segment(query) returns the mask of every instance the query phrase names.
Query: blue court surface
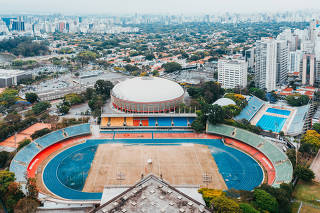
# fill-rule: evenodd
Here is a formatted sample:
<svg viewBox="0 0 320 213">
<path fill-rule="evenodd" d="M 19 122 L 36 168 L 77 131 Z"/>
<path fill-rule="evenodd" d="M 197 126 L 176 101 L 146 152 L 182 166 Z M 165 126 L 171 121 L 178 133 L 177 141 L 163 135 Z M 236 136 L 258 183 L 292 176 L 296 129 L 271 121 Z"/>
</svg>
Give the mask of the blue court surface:
<svg viewBox="0 0 320 213">
<path fill-rule="evenodd" d="M 277 114 L 282 115 L 289 116 L 291 112 L 292 111 L 287 110 L 283 110 L 274 108 L 268 108 L 266 112 Z"/>
<path fill-rule="evenodd" d="M 260 185 L 263 180 L 263 173 L 262 169 L 256 161 L 246 154 L 236 149 L 224 145 L 221 140 L 209 139 L 125 139 L 117 139 L 113 140 L 107 139 L 91 139 L 93 140 L 88 140 L 84 143 L 74 146 L 60 153 L 51 160 L 44 169 L 43 176 L 44 183 L 49 190 L 58 196 L 66 199 L 83 200 L 100 200 L 103 193 L 90 193 L 81 191 L 83 187 L 98 145 L 100 144 L 113 143 L 123 143 L 133 145 L 167 145 L 178 146 L 182 143 L 191 143 L 207 145 L 209 148 L 216 162 L 220 172 L 224 179 L 228 188 L 234 188 L 240 190 L 251 190 Z"/>
<path fill-rule="evenodd" d="M 286 118 L 277 117 L 268 115 L 263 115 L 256 125 L 257 126 L 261 127 L 262 129 L 266 131 L 270 131 L 279 133 L 282 129 L 282 128 L 286 121 Z"/>
</svg>

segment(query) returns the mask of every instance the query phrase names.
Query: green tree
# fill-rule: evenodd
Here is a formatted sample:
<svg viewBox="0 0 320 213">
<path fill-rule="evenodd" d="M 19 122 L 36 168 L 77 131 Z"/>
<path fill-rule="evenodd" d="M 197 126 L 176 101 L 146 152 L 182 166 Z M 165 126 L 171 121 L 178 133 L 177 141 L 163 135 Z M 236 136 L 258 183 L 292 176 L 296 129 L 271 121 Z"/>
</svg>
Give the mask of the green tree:
<svg viewBox="0 0 320 213">
<path fill-rule="evenodd" d="M 19 142 L 19 144 L 17 150 L 18 151 L 22 149 L 24 147 L 31 143 L 31 140 L 29 139 L 24 139 L 23 141 Z"/>
<path fill-rule="evenodd" d="M 168 73 L 174 72 L 182 69 L 182 67 L 179 63 L 175 62 L 169 62 L 164 64 L 163 63 L 162 68 L 164 68 L 164 71 Z"/>
<path fill-rule="evenodd" d="M 154 59 L 155 57 L 153 53 L 150 53 L 145 55 L 145 60 L 149 60 L 150 61 Z"/>
<path fill-rule="evenodd" d="M 279 205 L 278 206 L 280 207 L 279 210 L 280 213 L 284 213 L 291 212 L 291 203 L 293 188 L 291 184 L 282 183 L 279 188 L 276 188 L 271 186 L 267 184 L 263 184 L 258 188 L 265 191 L 274 197 L 275 197 Z"/>
<path fill-rule="evenodd" d="M 312 129 L 316 131 L 320 134 L 320 123 L 315 123 L 314 125 L 313 123 Z"/>
<path fill-rule="evenodd" d="M 315 176 L 314 172 L 310 169 L 304 166 L 299 165 L 295 168 L 294 172 L 294 176 L 295 176 L 302 179 L 303 180 L 307 182 L 311 182 L 315 177 Z"/>
<path fill-rule="evenodd" d="M 84 95 L 86 100 L 88 100 L 92 99 L 95 93 L 95 90 L 92 88 L 87 88 L 85 94 Z"/>
<path fill-rule="evenodd" d="M 266 92 L 264 90 L 257 88 L 250 88 L 249 91 L 249 93 L 263 100 L 266 100 Z"/>
<path fill-rule="evenodd" d="M 224 196 L 215 196 L 211 201 L 211 208 L 215 211 L 213 212 L 222 213 L 238 213 L 240 212 L 240 208 L 238 203 L 233 200 L 228 198 Z"/>
<path fill-rule="evenodd" d="M 15 112 L 11 113 L 10 113 L 3 119 L 10 125 L 14 125 L 18 124 L 21 120 L 21 115 Z"/>
<path fill-rule="evenodd" d="M 76 60 L 80 62 L 82 67 L 86 64 L 88 64 L 90 62 L 94 62 L 96 60 L 97 56 L 98 55 L 94 52 L 90 51 L 85 51 L 78 53 L 78 55 L 76 56 Z"/>
<path fill-rule="evenodd" d="M 260 189 L 255 189 L 254 192 L 254 204 L 256 208 L 263 211 L 263 210 L 267 211 L 271 213 L 275 213 L 278 212 L 278 204 L 276 198 L 275 198 L 265 191 Z"/>
<path fill-rule="evenodd" d="M 214 105 L 209 105 L 207 114 L 208 116 L 208 120 L 211 124 L 215 124 L 220 123 L 224 120 L 225 116 L 224 112 L 221 106 L 220 106 L 216 104 Z"/>
<path fill-rule="evenodd" d="M 71 106 L 74 105 L 80 104 L 84 102 L 83 98 L 81 98 L 83 97 L 75 93 L 71 93 L 64 96 L 64 102 L 68 102 Z"/>
<path fill-rule="evenodd" d="M 9 108 L 11 106 L 15 104 L 18 98 L 18 90 L 12 89 L 4 89 L 6 90 L 1 93 L 0 94 L 0 106 L 4 106 L 5 108 Z"/>
<path fill-rule="evenodd" d="M 57 106 L 58 109 L 60 113 L 62 113 L 64 115 L 68 113 L 70 109 L 70 106 L 69 106 L 65 104 L 61 104 Z"/>
<path fill-rule="evenodd" d="M 98 95 L 102 95 L 104 98 L 104 100 L 107 100 L 110 96 L 111 91 L 114 85 L 109 81 L 99 80 L 95 82 L 94 88 L 95 90 Z"/>
<path fill-rule="evenodd" d="M 39 98 L 37 94 L 35 93 L 26 93 L 25 96 L 26 100 L 31 103 L 35 103 L 35 102 L 39 101 Z"/>
<path fill-rule="evenodd" d="M 286 99 L 287 103 L 291 106 L 302 106 L 308 104 L 310 99 L 308 99 L 310 98 L 306 95 L 294 94 L 296 95 L 290 95 L 286 97 Z"/>
<path fill-rule="evenodd" d="M 51 130 L 47 128 L 43 128 L 43 129 L 35 131 L 31 136 L 31 137 L 34 141 L 35 139 L 43 136 L 51 132 Z"/>
<path fill-rule="evenodd" d="M 40 204 L 37 200 L 26 197 L 27 198 L 23 198 L 18 201 L 14 209 L 14 213 L 32 213 L 36 212 L 37 208 L 41 205 Z"/>
<path fill-rule="evenodd" d="M 10 155 L 10 153 L 5 151 L 1 151 L 0 154 L 0 168 L 4 168 L 2 167 L 6 166 L 8 160 Z"/>
<path fill-rule="evenodd" d="M 16 204 L 20 198 L 21 199 L 24 195 L 23 192 L 21 190 L 21 186 L 13 181 L 15 181 L 15 176 L 13 172 L 5 171 L 7 170 L 3 170 L 1 171 L 0 172 L 0 196 L 2 199 L 6 207 L 10 213 L 13 212 L 13 209 Z"/>
<path fill-rule="evenodd" d="M 34 178 L 27 178 L 26 190 L 27 192 L 26 194 L 28 198 L 30 198 L 36 200 L 38 199 L 38 196 L 39 192 L 36 185 L 36 179 Z"/>
<path fill-rule="evenodd" d="M 202 122 L 201 119 L 197 118 L 192 122 L 191 126 L 193 130 L 194 129 L 196 132 L 200 133 L 198 132 L 202 132 L 204 131 L 206 127 L 205 123 Z"/>
<path fill-rule="evenodd" d="M 4 201 L 7 208 L 10 213 L 13 212 L 14 212 L 14 208 L 16 205 L 18 201 L 24 197 L 24 192 L 23 194 L 21 185 L 15 182 L 11 182 L 8 187 L 5 196 L 5 201 Z"/>
<path fill-rule="evenodd" d="M 39 102 L 32 106 L 32 110 L 35 115 L 38 115 L 45 111 L 52 106 L 51 105 L 49 102 L 43 101 L 44 102 Z"/>
<path fill-rule="evenodd" d="M 193 99 L 197 99 L 198 98 L 203 97 L 206 103 L 211 104 L 215 101 L 222 97 L 222 96 L 224 93 L 224 89 L 222 89 L 220 84 L 217 82 L 204 82 L 206 83 L 199 84 L 188 88 L 187 92 Z"/>
<path fill-rule="evenodd" d="M 238 106 L 234 105 L 230 105 L 226 106 L 223 106 L 222 108 L 227 119 L 228 118 L 230 119 L 240 114 L 241 110 L 242 109 Z"/>
<path fill-rule="evenodd" d="M 259 211 L 254 208 L 254 207 L 247 203 L 240 203 L 239 205 L 242 212 L 243 213 L 259 213 Z"/>
</svg>

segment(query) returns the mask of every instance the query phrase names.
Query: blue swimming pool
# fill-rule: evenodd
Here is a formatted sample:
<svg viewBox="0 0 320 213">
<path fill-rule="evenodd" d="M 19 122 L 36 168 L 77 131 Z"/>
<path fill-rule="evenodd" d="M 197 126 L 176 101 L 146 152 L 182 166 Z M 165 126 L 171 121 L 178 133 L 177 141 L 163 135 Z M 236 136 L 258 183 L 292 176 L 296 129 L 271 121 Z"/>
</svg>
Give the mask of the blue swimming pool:
<svg viewBox="0 0 320 213">
<path fill-rule="evenodd" d="M 287 110 L 283 110 L 274 108 L 268 108 L 266 112 L 277 114 L 282 115 L 289 116 L 291 112 L 292 111 Z"/>
<path fill-rule="evenodd" d="M 51 160 L 44 169 L 43 176 L 44 183 L 49 190 L 55 194 L 66 199 L 89 200 L 97 200 L 101 199 L 102 193 L 90 193 L 81 191 L 92 162 L 96 149 L 99 144 L 113 143 L 117 143 L 152 145 L 167 145 L 178 146 L 182 143 L 191 143 L 207 145 L 209 148 L 216 162 L 220 172 L 223 177 L 228 188 L 234 188 L 240 190 L 252 190 L 259 185 L 260 185 L 263 180 L 263 173 L 262 169 L 256 161 L 246 154 L 238 150 L 225 145 L 221 140 L 213 139 L 129 139 L 96 139 L 94 140 L 88 140 L 84 143 L 72 147 L 60 153 Z"/>
<path fill-rule="evenodd" d="M 256 125 L 257 126 L 261 127 L 262 129 L 266 131 L 270 131 L 279 133 L 282 129 L 282 128 L 285 123 L 287 119 L 285 118 L 278 117 L 274 116 L 267 115 L 263 115 Z"/>
</svg>

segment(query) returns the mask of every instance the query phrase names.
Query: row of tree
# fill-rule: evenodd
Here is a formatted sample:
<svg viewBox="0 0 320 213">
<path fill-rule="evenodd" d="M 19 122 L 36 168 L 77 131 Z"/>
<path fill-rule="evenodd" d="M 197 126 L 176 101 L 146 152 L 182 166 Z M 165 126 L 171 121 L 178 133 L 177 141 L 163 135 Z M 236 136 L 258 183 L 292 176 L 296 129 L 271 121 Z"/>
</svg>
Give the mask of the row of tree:
<svg viewBox="0 0 320 213">
<path fill-rule="evenodd" d="M 252 191 L 243 191 L 239 190 L 231 189 L 225 192 L 219 190 L 203 188 L 198 191 L 201 193 L 206 204 L 213 212 L 241 213 L 257 213 L 261 212 L 280 213 L 286 213 L 291 212 L 292 207 L 291 204 L 293 189 L 292 184 L 281 184 L 279 188 L 275 188 L 267 184 L 263 184 Z"/>
<path fill-rule="evenodd" d="M 31 38 L 27 37 L 16 37 L 18 38 L 11 39 L 7 39 L 0 41 L 0 51 L 7 52 L 9 52 L 17 56 L 31 57 L 34 56 L 46 55 L 50 53 L 48 46 L 48 42 L 42 41 L 35 41 Z"/>
<path fill-rule="evenodd" d="M 3 204 L 8 213 L 23 213 L 36 212 L 37 207 L 40 206 L 40 202 L 38 199 L 38 192 L 35 179 L 33 178 L 27 178 L 27 183 L 25 188 L 27 192 L 23 194 L 22 187 L 19 183 L 15 182 L 15 177 L 14 173 L 4 170 L 0 171 L 0 172 L 0 200 Z"/>
<path fill-rule="evenodd" d="M 105 103 L 110 97 L 111 89 L 112 91 L 113 86 L 112 82 L 103 80 L 99 80 L 95 83 L 94 88 L 87 88 L 85 92 L 81 94 L 78 94 L 72 93 L 65 96 L 62 104 L 58 105 L 58 109 L 60 113 L 67 114 L 72 106 L 78 104 L 83 103 L 88 100 L 88 105 L 91 111 L 93 116 L 98 117 L 101 115 L 101 109 Z"/>
</svg>

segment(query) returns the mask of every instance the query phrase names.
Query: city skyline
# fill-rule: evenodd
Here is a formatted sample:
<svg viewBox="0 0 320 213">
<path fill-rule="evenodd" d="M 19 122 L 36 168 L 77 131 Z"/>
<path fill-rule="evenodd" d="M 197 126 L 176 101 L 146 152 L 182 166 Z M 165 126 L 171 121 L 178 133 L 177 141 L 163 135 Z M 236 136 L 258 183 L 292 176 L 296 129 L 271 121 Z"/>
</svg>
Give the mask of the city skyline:
<svg viewBox="0 0 320 213">
<path fill-rule="evenodd" d="M 224 3 L 216 0 L 211 0 L 188 1 L 178 0 L 174 1 L 164 0 L 160 2 L 141 0 L 132 1 L 126 0 L 111 1 L 93 0 L 89 1 L 81 0 L 74 0 L 64 1 L 60 0 L 52 1 L 28 0 L 30 1 L 15 0 L 2 2 L 1 3 L 0 13 L 8 14 L 13 13 L 57 13 L 80 14 L 128 14 L 141 13 L 168 14 L 202 14 L 223 13 L 227 12 L 234 13 L 276 12 L 293 11 L 308 9 L 320 9 L 320 1 L 314 0 L 306 0 L 302 5 L 300 0 L 283 0 L 279 1 L 275 0 L 265 1 L 243 0 L 242 1 L 232 0 L 228 0 Z"/>
</svg>

